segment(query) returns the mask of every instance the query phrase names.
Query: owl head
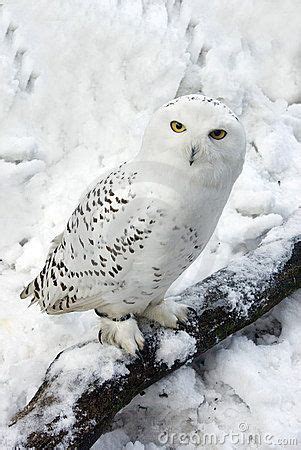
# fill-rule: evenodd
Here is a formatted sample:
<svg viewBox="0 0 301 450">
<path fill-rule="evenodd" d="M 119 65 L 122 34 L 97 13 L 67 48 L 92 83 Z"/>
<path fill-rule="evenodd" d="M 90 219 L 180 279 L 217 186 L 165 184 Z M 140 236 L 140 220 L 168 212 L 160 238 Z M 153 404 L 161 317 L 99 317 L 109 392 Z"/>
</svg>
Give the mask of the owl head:
<svg viewBox="0 0 301 450">
<path fill-rule="evenodd" d="M 245 155 L 246 141 L 244 129 L 240 121 L 228 107 L 219 101 L 202 95 L 187 95 L 175 99 L 160 107 L 153 115 L 145 132 L 141 153 L 146 159 L 176 166 L 195 176 L 199 171 L 210 173 L 216 179 L 223 168 L 227 168 L 236 177 L 241 171 Z"/>
</svg>

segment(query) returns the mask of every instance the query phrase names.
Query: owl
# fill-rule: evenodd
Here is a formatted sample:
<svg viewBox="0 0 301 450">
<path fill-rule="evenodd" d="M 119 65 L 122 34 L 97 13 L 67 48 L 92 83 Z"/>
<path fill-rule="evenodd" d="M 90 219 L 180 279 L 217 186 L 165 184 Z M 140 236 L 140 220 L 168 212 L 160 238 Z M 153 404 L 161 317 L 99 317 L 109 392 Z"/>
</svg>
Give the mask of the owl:
<svg viewBox="0 0 301 450">
<path fill-rule="evenodd" d="M 134 158 L 105 173 L 83 197 L 69 219 L 63 232 L 53 241 L 43 269 L 38 275 L 21 293 L 21 298 L 32 297 L 32 303 L 38 303 L 43 311 L 51 315 L 94 309 L 99 317 L 101 342 L 118 346 L 133 355 L 143 348 L 144 339 L 136 321 L 136 317 L 145 317 L 166 327 L 176 328 L 188 318 L 188 309 L 186 305 L 164 297 L 168 288 L 203 251 L 214 230 L 234 184 L 243 167 L 246 144 L 244 128 L 233 112 L 219 101 L 202 95 L 187 95 L 173 100 L 159 108 L 153 115 L 145 131 L 140 151 Z"/>
</svg>

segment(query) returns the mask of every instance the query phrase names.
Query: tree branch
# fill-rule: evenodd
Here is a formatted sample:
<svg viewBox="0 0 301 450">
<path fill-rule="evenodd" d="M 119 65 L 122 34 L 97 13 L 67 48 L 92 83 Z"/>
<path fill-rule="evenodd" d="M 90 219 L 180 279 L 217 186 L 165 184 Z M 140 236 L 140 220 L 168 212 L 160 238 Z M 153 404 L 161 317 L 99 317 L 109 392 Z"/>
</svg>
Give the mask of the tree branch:
<svg viewBox="0 0 301 450">
<path fill-rule="evenodd" d="M 128 356 L 120 350 L 110 346 L 102 346 L 96 341 L 84 342 L 69 348 L 60 353 L 48 368 L 43 383 L 29 404 L 14 417 L 11 426 L 15 428 L 20 437 L 18 445 L 37 448 L 54 447 L 60 444 L 66 447 L 89 448 L 109 427 L 116 413 L 133 399 L 138 393 L 198 355 L 206 351 L 228 336 L 248 325 L 267 312 L 282 300 L 301 286 L 301 236 L 297 236 L 299 231 L 300 213 L 299 210 L 285 225 L 271 231 L 256 250 L 240 258 L 203 281 L 184 291 L 179 299 L 194 308 L 190 322 L 180 331 L 167 330 L 145 322 L 141 323 L 146 342 L 141 359 Z"/>
</svg>

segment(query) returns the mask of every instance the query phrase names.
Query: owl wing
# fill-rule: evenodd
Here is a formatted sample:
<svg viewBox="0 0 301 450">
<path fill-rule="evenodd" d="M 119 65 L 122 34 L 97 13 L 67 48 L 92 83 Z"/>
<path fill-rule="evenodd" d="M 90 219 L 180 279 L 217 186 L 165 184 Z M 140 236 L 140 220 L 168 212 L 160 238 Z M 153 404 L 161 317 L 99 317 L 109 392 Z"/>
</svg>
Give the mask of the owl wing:
<svg viewBox="0 0 301 450">
<path fill-rule="evenodd" d="M 33 295 L 32 303 L 38 302 L 42 309 L 51 314 L 60 314 L 68 311 L 85 310 L 94 308 L 100 305 L 102 297 L 108 292 L 112 293 L 120 291 L 124 285 L 124 280 L 135 264 L 143 259 L 142 254 L 145 242 L 151 235 L 158 213 L 158 203 L 150 199 L 146 201 L 145 196 L 139 197 L 134 186 L 134 181 L 138 173 L 128 169 L 124 164 L 117 169 L 110 172 L 95 184 L 93 188 L 84 195 L 69 220 L 63 233 L 54 240 L 42 271 L 27 287 L 21 294 L 21 298 Z"/>
</svg>

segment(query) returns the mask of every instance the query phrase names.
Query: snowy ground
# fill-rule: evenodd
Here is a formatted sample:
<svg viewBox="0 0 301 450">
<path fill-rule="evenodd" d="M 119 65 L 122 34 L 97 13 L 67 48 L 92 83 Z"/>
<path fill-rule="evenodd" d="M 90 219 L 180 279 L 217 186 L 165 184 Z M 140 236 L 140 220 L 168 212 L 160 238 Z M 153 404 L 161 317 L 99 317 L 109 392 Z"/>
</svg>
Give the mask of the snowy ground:
<svg viewBox="0 0 301 450">
<path fill-rule="evenodd" d="M 175 96 L 199 91 L 220 98 L 240 116 L 247 130 L 248 150 L 245 167 L 206 251 L 172 288 L 177 291 L 223 266 L 230 260 L 257 246 L 266 232 L 286 220 L 300 205 L 301 181 L 301 89 L 300 27 L 301 3 L 297 0 L 162 1 L 32 0 L 5 0 L 0 8 L 0 241 L 1 299 L 0 325 L 1 345 L 1 405 L 2 447 L 11 448 L 14 442 L 6 427 L 9 418 L 31 398 L 41 381 L 46 368 L 60 350 L 84 339 L 96 337 L 97 319 L 94 313 L 72 314 L 60 317 L 47 317 L 18 299 L 18 295 L 23 285 L 36 274 L 44 259 L 51 239 L 61 231 L 78 198 L 87 185 L 106 168 L 126 159 L 137 153 L 145 125 L 154 109 Z M 159 447 L 194 448 L 196 443 L 207 448 L 250 448 L 249 435 L 259 448 L 278 448 L 291 439 L 291 449 L 301 445 L 301 297 L 297 293 L 254 328 L 232 338 L 207 354 L 196 368 L 186 367 L 150 388 L 119 414 L 112 432 L 102 437 L 94 447 L 98 449 L 155 449 Z M 210 444 L 204 433 L 214 434 Z"/>
</svg>

